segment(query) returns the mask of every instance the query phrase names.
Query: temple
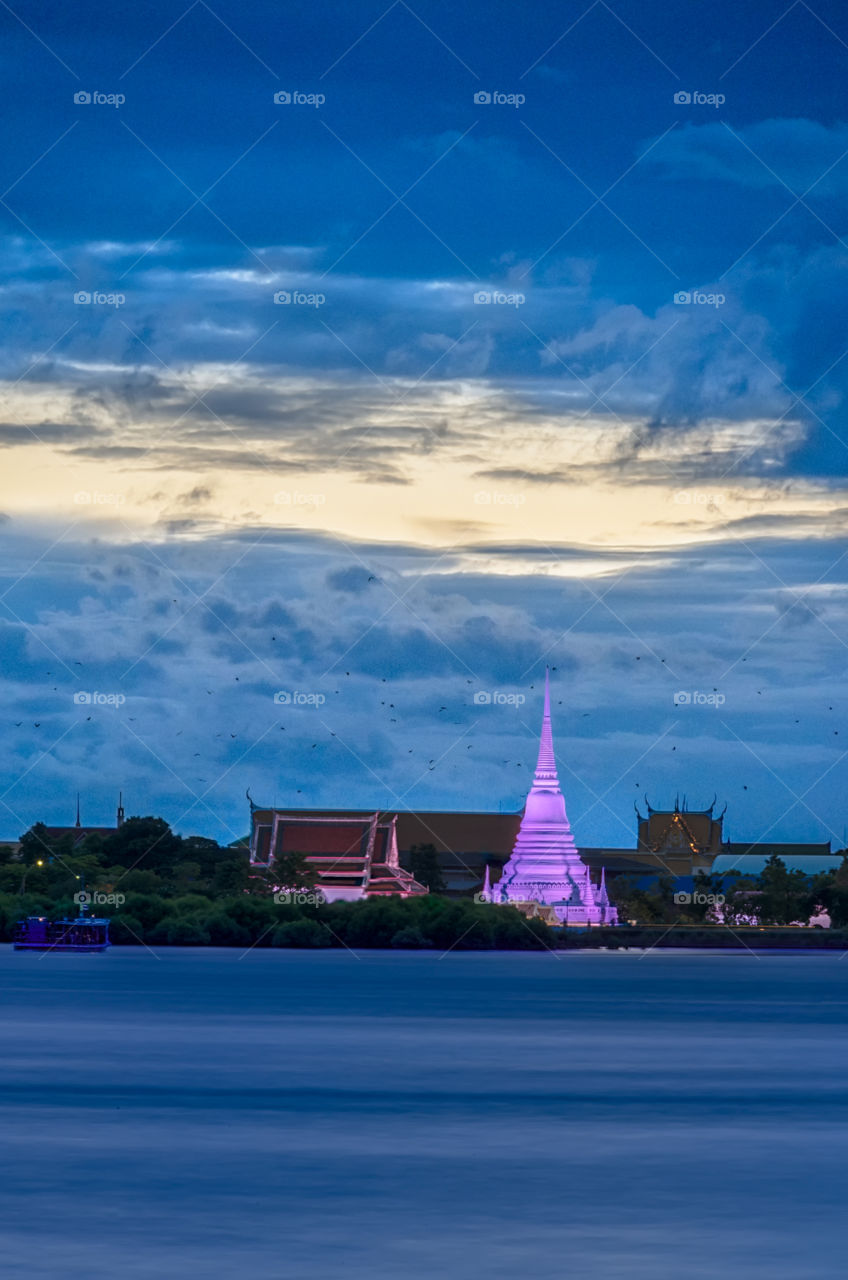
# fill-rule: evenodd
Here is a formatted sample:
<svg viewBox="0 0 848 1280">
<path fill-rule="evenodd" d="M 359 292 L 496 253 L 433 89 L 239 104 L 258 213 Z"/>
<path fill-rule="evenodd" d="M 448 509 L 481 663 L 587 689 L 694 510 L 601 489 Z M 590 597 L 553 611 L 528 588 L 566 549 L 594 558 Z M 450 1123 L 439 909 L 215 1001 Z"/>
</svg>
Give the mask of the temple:
<svg viewBox="0 0 848 1280">
<path fill-rule="evenodd" d="M 399 863 L 396 816 L 385 818 L 376 812 L 367 815 L 339 814 L 315 818 L 300 813 L 256 806 L 248 795 L 251 807 L 250 861 L 252 866 L 273 869 L 274 860 L 290 853 L 302 854 L 316 879 L 316 886 L 327 901 L 352 900 L 382 896 L 416 896 L 428 893 Z"/>
<path fill-rule="evenodd" d="M 593 886 L 587 865 L 581 860 L 569 823 L 556 769 L 551 726 L 549 676 L 546 672 L 543 720 L 537 765 L 512 853 L 497 883 L 489 892 L 490 901 L 503 904 L 535 904 L 549 907 L 562 924 L 575 926 L 618 924 L 617 909 L 609 903 L 603 869 L 599 889 Z"/>
</svg>

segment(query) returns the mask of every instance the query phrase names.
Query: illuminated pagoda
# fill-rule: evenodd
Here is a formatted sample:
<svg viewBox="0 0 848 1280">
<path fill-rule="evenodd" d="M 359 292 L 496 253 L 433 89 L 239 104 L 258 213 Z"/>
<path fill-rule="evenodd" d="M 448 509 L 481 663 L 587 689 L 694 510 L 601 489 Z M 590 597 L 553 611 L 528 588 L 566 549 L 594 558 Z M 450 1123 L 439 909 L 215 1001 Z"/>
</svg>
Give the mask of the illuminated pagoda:
<svg viewBox="0 0 848 1280">
<path fill-rule="evenodd" d="M 549 676 L 546 672 L 544 710 L 538 759 L 533 781 L 510 859 L 504 866 L 501 878 L 491 890 L 491 901 L 499 903 L 536 904 L 552 908 L 557 920 L 568 925 L 618 924 L 617 910 L 608 900 L 603 870 L 600 887 L 596 890 L 591 881 L 588 866 L 581 860 L 569 823 L 556 769 L 551 726 Z"/>
</svg>

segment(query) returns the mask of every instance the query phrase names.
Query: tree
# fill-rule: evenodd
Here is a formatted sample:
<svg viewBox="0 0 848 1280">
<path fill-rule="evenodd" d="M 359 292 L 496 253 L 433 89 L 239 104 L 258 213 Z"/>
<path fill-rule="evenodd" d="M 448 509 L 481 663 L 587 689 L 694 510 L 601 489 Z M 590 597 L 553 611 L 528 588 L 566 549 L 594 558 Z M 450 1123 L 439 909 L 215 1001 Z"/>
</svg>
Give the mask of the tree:
<svg viewBox="0 0 848 1280">
<path fill-rule="evenodd" d="M 212 882 L 212 891 L 217 895 L 232 895 L 249 891 L 251 885 L 250 866 L 247 854 L 243 853 L 221 861 L 217 864 Z"/>
<path fill-rule="evenodd" d="M 782 860 L 776 855 L 771 855 L 760 875 L 760 895 L 757 902 L 757 914 L 760 924 L 788 925 L 798 921 L 806 923 L 815 905 L 810 883 L 804 873 L 799 870 L 788 871 Z"/>
<path fill-rule="evenodd" d="M 18 893 L 23 894 L 27 891 L 28 881 L 31 890 L 42 891 L 47 887 L 47 878 L 46 869 L 57 852 L 56 842 L 52 840 L 45 825 L 39 821 L 22 836 L 15 866 L 15 878 L 19 879 Z M 4 884 L 8 889 L 12 889 L 11 881 Z"/>
<path fill-rule="evenodd" d="M 412 845 L 410 852 L 410 870 L 416 881 L 428 888 L 431 893 L 444 894 L 446 887 L 442 875 L 437 853 L 433 844 Z"/>
<path fill-rule="evenodd" d="M 266 873 L 266 878 L 269 883 L 269 887 L 275 890 L 285 890 L 293 892 L 308 891 L 316 886 L 318 876 L 308 863 L 307 855 L 296 851 L 287 851 L 275 855 L 271 864 Z"/>
</svg>

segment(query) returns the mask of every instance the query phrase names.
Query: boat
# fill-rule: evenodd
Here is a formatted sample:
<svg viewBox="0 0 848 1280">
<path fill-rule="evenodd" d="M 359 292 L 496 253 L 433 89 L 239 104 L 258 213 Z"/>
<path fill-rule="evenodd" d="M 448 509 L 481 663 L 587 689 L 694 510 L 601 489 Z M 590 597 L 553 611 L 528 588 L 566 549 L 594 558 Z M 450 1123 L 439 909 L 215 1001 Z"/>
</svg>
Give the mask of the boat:
<svg viewBox="0 0 848 1280">
<path fill-rule="evenodd" d="M 51 921 L 45 916 L 31 916 L 17 922 L 13 938 L 13 949 L 21 950 L 87 952 L 103 952 L 111 945 L 109 937 L 109 918 L 88 916 L 85 906 L 81 905 L 77 918 Z"/>
</svg>

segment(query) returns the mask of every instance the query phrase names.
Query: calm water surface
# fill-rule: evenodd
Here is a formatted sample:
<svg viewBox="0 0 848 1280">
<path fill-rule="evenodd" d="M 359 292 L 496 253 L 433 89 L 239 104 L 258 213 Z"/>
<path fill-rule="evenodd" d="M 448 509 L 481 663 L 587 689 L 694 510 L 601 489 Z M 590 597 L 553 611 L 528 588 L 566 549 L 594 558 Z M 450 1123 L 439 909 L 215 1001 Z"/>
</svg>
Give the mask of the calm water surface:
<svg viewBox="0 0 848 1280">
<path fill-rule="evenodd" d="M 29 955 L 0 949 L 3 1173 L 0 1272 L 33 1280 L 200 1277 L 216 1280 L 357 1280 L 610 1278 L 815 1280 L 845 1275 L 848 963 L 832 955 L 777 956 L 674 954 L 421 954 L 318 952 L 166 949 L 115 948 L 106 956 Z"/>
</svg>

